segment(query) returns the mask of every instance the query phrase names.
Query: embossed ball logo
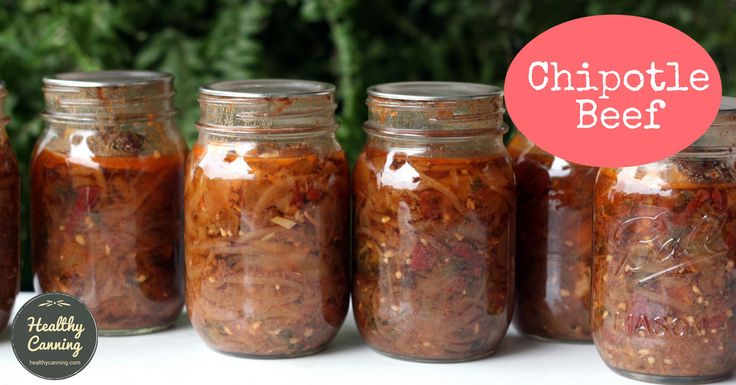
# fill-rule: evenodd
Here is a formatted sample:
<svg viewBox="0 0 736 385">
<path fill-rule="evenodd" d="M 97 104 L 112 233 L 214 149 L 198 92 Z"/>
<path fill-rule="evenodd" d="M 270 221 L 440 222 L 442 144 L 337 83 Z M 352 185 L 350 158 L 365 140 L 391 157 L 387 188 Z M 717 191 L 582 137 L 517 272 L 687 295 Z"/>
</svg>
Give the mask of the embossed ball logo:
<svg viewBox="0 0 736 385">
<path fill-rule="evenodd" d="M 722 92 L 720 76 L 713 60 L 699 44 L 681 31 L 657 21 L 640 17 L 621 15 L 601 15 L 576 19 L 556 26 L 539 35 L 523 48 L 514 59 L 507 73 L 504 90 L 507 110 L 516 127 L 534 143 L 548 152 L 575 163 L 605 167 L 623 167 L 649 163 L 668 157 L 690 145 L 707 130 L 718 112 Z"/>
<path fill-rule="evenodd" d="M 70 377 L 78 373 L 87 366 L 96 351 L 98 336 L 96 323 L 89 309 L 75 297 L 61 293 L 45 293 L 35 297 L 22 306 L 16 315 L 11 332 L 11 341 L 14 352 L 21 365 L 34 375 L 46 379 L 62 379 Z"/>
</svg>

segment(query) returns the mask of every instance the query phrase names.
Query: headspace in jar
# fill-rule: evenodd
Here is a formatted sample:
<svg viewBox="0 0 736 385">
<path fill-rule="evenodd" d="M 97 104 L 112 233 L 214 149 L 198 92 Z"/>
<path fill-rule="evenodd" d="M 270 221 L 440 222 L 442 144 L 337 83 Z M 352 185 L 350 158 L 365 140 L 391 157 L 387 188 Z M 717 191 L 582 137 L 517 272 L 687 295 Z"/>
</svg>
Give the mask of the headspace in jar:
<svg viewBox="0 0 736 385">
<path fill-rule="evenodd" d="M 598 169 L 568 162 L 544 151 L 525 138 L 521 133 L 517 133 L 508 147 L 513 160 L 517 183 L 518 213 L 516 278 L 517 284 L 517 303 L 515 324 L 522 333 L 539 338 L 568 341 L 591 341 L 589 320 L 592 249 L 593 189 Z"/>
<path fill-rule="evenodd" d="M 354 248 L 355 268 L 353 302 L 355 316 L 361 335 L 370 346 L 389 355 L 413 360 L 450 362 L 476 359 L 493 353 L 507 330 L 512 312 L 515 199 L 514 179 L 511 164 L 501 139 L 504 131 L 502 92 L 497 88 L 478 84 L 435 82 L 408 82 L 378 85 L 368 89 L 369 118 L 365 125 L 368 140 L 354 170 L 355 205 Z"/>
<path fill-rule="evenodd" d="M 19 256 L 19 238 L 20 216 L 19 212 L 20 186 L 18 166 L 15 154 L 10 144 L 5 128 L 9 120 L 4 114 L 6 93 L 3 82 L 0 82 L 0 332 L 4 329 L 8 322 L 19 288 L 20 279 Z"/>
<path fill-rule="evenodd" d="M 188 160 L 185 199 L 185 218 L 187 310 L 193 325 L 209 346 L 223 352 L 255 357 L 291 357 L 309 354 L 321 350 L 332 340 L 345 318 L 349 301 L 348 244 L 349 192 L 348 164 L 344 153 L 335 139 L 335 93 L 333 85 L 309 81 L 268 79 L 214 83 L 200 88 L 199 138 Z"/>
<path fill-rule="evenodd" d="M 32 248 L 37 286 L 41 290 L 67 293 L 77 296 L 91 309 L 102 335 L 139 334 L 163 329 L 172 325 L 181 312 L 184 301 L 181 278 L 181 249 L 184 143 L 174 124 L 173 77 L 163 73 L 140 71 L 102 71 L 98 72 L 57 74 L 44 79 L 47 127 L 36 144 L 31 167 L 31 184 Z"/>
<path fill-rule="evenodd" d="M 595 343 L 604 361 L 617 372 L 633 378 L 657 382 L 707 382 L 729 377 L 736 367 L 736 269 L 736 174 L 734 170 L 736 142 L 736 101 L 732 98 L 724 98 L 719 114 L 710 129 L 694 144 L 681 152 L 661 161 L 639 166 L 601 170 L 596 186 L 592 302 L 592 327 Z"/>
</svg>

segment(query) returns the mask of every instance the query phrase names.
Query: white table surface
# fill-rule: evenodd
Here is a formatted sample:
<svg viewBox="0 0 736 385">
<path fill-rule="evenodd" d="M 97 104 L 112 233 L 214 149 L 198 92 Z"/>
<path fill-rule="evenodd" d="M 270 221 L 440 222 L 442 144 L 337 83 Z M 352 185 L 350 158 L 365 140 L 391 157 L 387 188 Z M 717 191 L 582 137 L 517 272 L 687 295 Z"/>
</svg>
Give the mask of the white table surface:
<svg viewBox="0 0 736 385">
<path fill-rule="evenodd" d="M 101 337 L 94 357 L 89 365 L 77 375 L 61 382 L 65 384 L 145 384 L 166 385 L 170 384 L 241 385 L 285 384 L 294 385 L 319 384 L 370 385 L 403 384 L 501 385 L 512 384 L 537 385 L 546 384 L 565 385 L 644 384 L 620 377 L 607 368 L 600 359 L 593 345 L 550 343 L 523 338 L 512 328 L 495 355 L 479 361 L 455 364 L 432 364 L 408 362 L 389 358 L 375 352 L 363 344 L 350 313 L 340 332 L 327 350 L 312 356 L 292 359 L 272 360 L 244 359 L 221 354 L 207 348 L 192 328 L 184 313 L 173 328 L 163 332 L 143 336 L 125 337 Z M 27 372 L 15 359 L 9 339 L 9 327 L 0 334 L 0 385 L 49 383 Z M 15 310 L 32 297 L 33 293 L 20 293 Z M 720 384 L 736 384 L 733 378 Z"/>
</svg>

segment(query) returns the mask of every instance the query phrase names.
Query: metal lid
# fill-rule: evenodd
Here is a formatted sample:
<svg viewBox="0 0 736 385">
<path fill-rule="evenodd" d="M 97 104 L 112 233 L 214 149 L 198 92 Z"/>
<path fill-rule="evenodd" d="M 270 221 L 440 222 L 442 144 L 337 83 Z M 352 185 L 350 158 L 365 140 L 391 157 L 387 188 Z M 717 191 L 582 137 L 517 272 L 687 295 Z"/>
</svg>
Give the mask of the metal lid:
<svg viewBox="0 0 736 385">
<path fill-rule="evenodd" d="M 0 125 L 4 125 L 8 123 L 9 119 L 6 115 L 5 112 L 5 98 L 7 95 L 4 82 L 0 80 Z"/>
<path fill-rule="evenodd" d="M 712 126 L 732 125 L 736 120 L 736 98 L 727 96 L 723 96 L 721 102 L 718 113 L 713 122 Z"/>
<path fill-rule="evenodd" d="M 723 96 L 721 102 L 719 110 L 719 112 L 721 112 L 736 111 L 736 98 L 728 96 Z"/>
<path fill-rule="evenodd" d="M 200 117 L 196 127 L 203 129 L 242 133 L 267 134 L 294 134 L 329 130 L 333 132 L 337 125 L 334 114 L 336 108 L 335 97 L 335 88 L 332 84 L 314 81 L 279 79 L 252 79 L 248 80 L 225 81 L 205 85 L 200 88 Z"/>
<path fill-rule="evenodd" d="M 503 121 L 505 109 L 503 103 L 503 90 L 497 87 L 483 84 L 452 82 L 421 81 L 415 82 L 388 83 L 372 86 L 368 89 L 368 119 L 364 125 L 366 132 L 373 134 L 381 134 L 418 137 L 444 137 L 482 135 L 490 133 L 504 133 L 507 129 Z"/>
<path fill-rule="evenodd" d="M 248 80 L 239 80 L 218 82 L 205 85 L 200 88 L 200 93 L 204 95 L 237 98 L 254 98 L 287 97 L 314 96 L 331 94 L 335 92 L 335 87 L 331 84 L 322 82 L 305 80 L 275 79 L 252 79 Z"/>
<path fill-rule="evenodd" d="M 96 124 L 101 121 L 126 121 L 160 119 L 168 119 L 176 113 L 174 102 L 174 87 L 173 76 L 166 73 L 150 71 L 122 71 L 71 72 L 52 75 L 43 79 L 43 88 L 46 105 L 44 116 L 50 122 L 67 122 Z"/>
<path fill-rule="evenodd" d="M 682 152 L 694 151 L 698 151 L 704 148 L 717 148 L 728 147 L 730 152 L 730 148 L 736 147 L 736 142 L 734 139 L 733 129 L 736 124 L 736 98 L 723 96 L 720 105 L 719 110 L 708 130 L 686 149 Z"/>
<path fill-rule="evenodd" d="M 375 85 L 368 88 L 368 96 L 390 99 L 414 101 L 459 101 L 463 100 L 496 97 L 503 96 L 503 91 L 501 88 L 484 84 L 457 82 L 421 81 L 414 82 L 400 82 Z"/>
<path fill-rule="evenodd" d="M 114 70 L 112 71 L 72 72 L 62 73 L 44 77 L 43 82 L 44 85 L 67 87 L 108 87 L 125 86 L 146 85 L 158 83 L 173 83 L 173 76 L 166 73 L 151 71 L 121 70 Z"/>
</svg>

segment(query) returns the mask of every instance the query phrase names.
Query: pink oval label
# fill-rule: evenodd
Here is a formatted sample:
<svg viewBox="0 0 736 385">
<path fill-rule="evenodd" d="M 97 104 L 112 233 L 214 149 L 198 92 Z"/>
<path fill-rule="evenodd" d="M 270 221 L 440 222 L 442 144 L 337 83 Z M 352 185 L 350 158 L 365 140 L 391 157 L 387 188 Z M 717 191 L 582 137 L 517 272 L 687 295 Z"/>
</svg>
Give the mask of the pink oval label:
<svg viewBox="0 0 736 385">
<path fill-rule="evenodd" d="M 533 39 L 513 60 L 505 79 L 505 96 L 508 112 L 515 125 L 532 141 L 546 151 L 572 162 L 599 167 L 621 167 L 648 163 L 670 156 L 691 144 L 707 130 L 718 112 L 722 93 L 720 76 L 713 60 L 701 46 L 687 35 L 668 25 L 647 18 L 619 15 L 602 15 L 577 19 L 555 26 Z"/>
</svg>

